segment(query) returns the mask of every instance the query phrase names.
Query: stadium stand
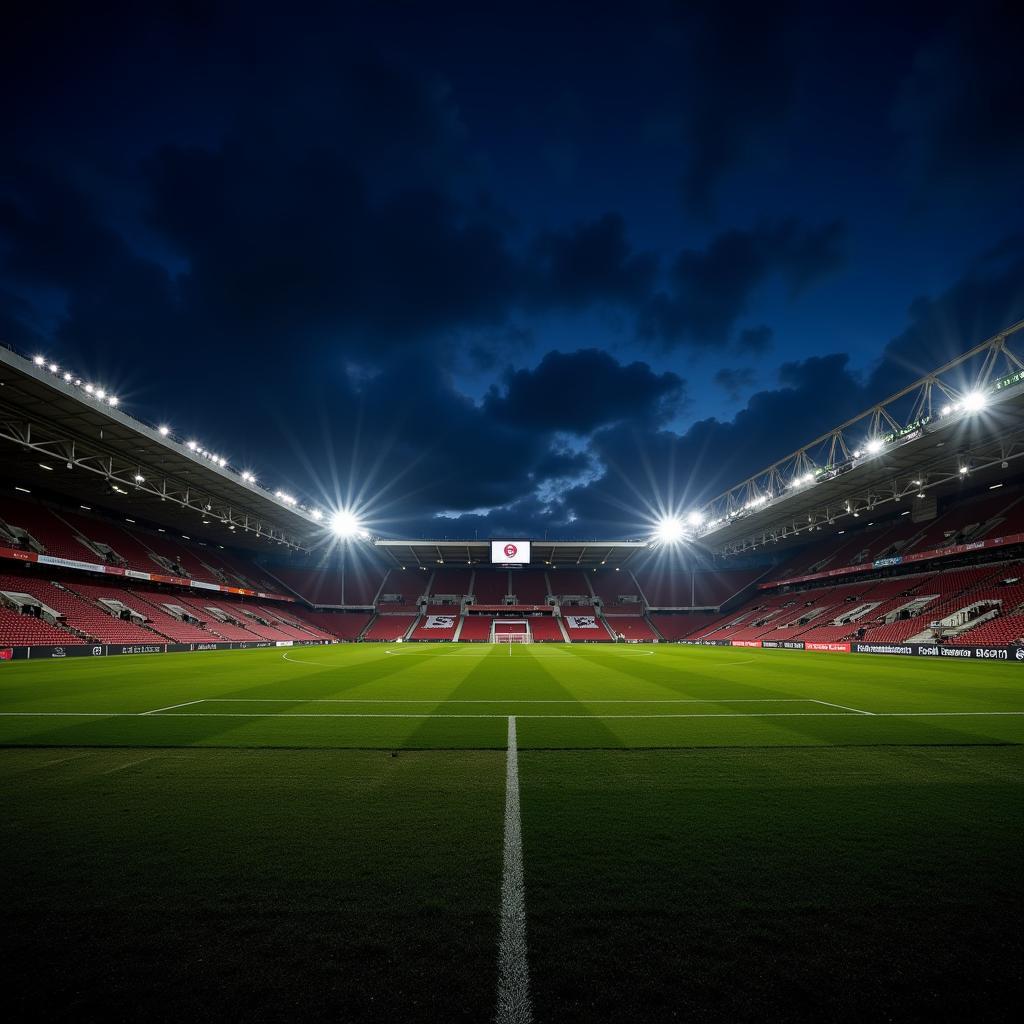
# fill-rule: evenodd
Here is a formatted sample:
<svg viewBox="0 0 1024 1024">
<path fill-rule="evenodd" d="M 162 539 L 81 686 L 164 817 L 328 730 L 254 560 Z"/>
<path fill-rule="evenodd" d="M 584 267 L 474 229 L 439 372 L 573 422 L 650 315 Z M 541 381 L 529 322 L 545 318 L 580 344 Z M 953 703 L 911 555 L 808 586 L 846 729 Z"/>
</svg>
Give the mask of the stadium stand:
<svg viewBox="0 0 1024 1024">
<path fill-rule="evenodd" d="M 436 642 L 453 640 L 459 625 L 459 617 L 456 609 L 455 614 L 450 609 L 439 613 L 422 615 L 409 637 L 410 640 Z"/>
<path fill-rule="evenodd" d="M 378 611 L 394 613 L 414 613 L 418 610 L 417 603 L 429 584 L 429 579 L 423 571 L 391 569 L 383 582 L 377 603 Z"/>
<path fill-rule="evenodd" d="M 485 642 L 490 641 L 492 625 L 495 617 L 480 615 L 471 615 L 464 619 L 460 635 L 460 642 Z"/>
<path fill-rule="evenodd" d="M 473 582 L 474 600 L 475 604 L 503 604 L 509 592 L 509 570 L 479 569 L 475 573 Z"/>
<path fill-rule="evenodd" d="M 404 637 L 409 628 L 416 620 L 416 615 L 379 615 L 373 621 L 363 636 L 364 641 L 384 641 L 391 642 Z"/>
<path fill-rule="evenodd" d="M 459 602 L 470 593 L 470 586 L 473 574 L 472 570 L 460 568 L 439 568 L 432 574 L 430 589 L 430 596 L 436 595 L 453 596 Z"/>
<path fill-rule="evenodd" d="M 537 605 L 546 603 L 550 591 L 546 571 L 538 569 L 522 569 L 514 571 L 510 574 L 510 588 L 518 604 L 525 605 L 533 604 Z"/>
<path fill-rule="evenodd" d="M 588 614 L 582 609 L 578 611 L 570 609 L 568 613 L 563 611 L 562 624 L 570 642 L 611 642 L 612 638 L 599 616 L 592 613 Z"/>
<path fill-rule="evenodd" d="M 110 548 L 111 558 L 105 559 L 108 563 L 143 572 L 159 572 L 163 570 L 152 557 L 151 552 L 130 534 L 123 530 L 116 524 L 101 518 L 82 515 L 71 511 L 61 510 L 58 515 L 81 535 L 91 541 L 93 546 Z"/>
<path fill-rule="evenodd" d="M 118 587 L 80 583 L 76 580 L 68 587 L 79 595 L 97 600 L 108 600 L 119 601 L 129 609 L 138 613 L 146 620 L 146 625 L 173 642 L 182 643 L 217 641 L 218 637 L 198 625 L 178 619 L 164 608 L 163 604 L 181 605 L 173 595 L 139 589 L 129 590 Z"/>
<path fill-rule="evenodd" d="M 1024 615 L 1017 614 L 997 617 L 947 640 L 947 644 L 958 645 L 1002 645 L 1019 643 L 1024 637 Z"/>
<path fill-rule="evenodd" d="M 569 597 L 577 597 L 581 599 L 581 603 L 592 603 L 592 594 L 588 574 L 577 570 L 567 570 L 561 569 L 550 573 L 549 578 L 552 589 L 552 593 L 562 599 Z"/>
<path fill-rule="evenodd" d="M 68 631 L 52 625 L 38 618 L 15 611 L 4 607 L 0 607 L 0 647 L 13 646 L 48 645 L 74 645 L 87 643 L 83 639 Z"/>
<path fill-rule="evenodd" d="M 699 631 L 708 629 L 711 625 L 720 621 L 723 617 L 716 613 L 690 612 L 692 613 L 664 613 L 652 615 L 649 621 L 658 634 L 667 641 L 675 641 L 697 635 Z"/>
<path fill-rule="evenodd" d="M 370 615 L 365 612 L 336 612 L 303 610 L 302 618 L 331 636 L 347 641 L 353 641 L 357 640 L 370 621 Z"/>
<path fill-rule="evenodd" d="M 605 620 L 613 635 L 617 636 L 621 635 L 626 640 L 632 641 L 653 642 L 658 641 L 658 636 L 645 619 L 631 615 L 617 615 L 615 616 L 606 616 Z"/>
<path fill-rule="evenodd" d="M 276 579 L 288 589 L 310 604 L 317 606 L 341 606 L 345 605 L 344 582 L 340 569 L 334 567 L 310 568 L 301 568 L 280 566 L 270 570 Z"/>
<path fill-rule="evenodd" d="M 101 563 L 102 560 L 70 526 L 43 505 L 25 502 L 12 498 L 5 497 L 0 500 L 0 517 L 15 535 L 19 529 L 30 535 L 42 548 L 42 552 L 55 557 L 86 562 Z M 22 547 L 26 550 L 32 550 L 32 546 L 23 540 Z"/>
<path fill-rule="evenodd" d="M 160 638 L 152 631 L 134 623 L 116 618 L 106 609 L 77 595 L 61 584 L 51 580 L 36 580 L 21 576 L 3 575 L 0 579 L 0 591 L 25 593 L 37 599 L 43 605 L 59 613 L 66 625 L 89 638 L 106 643 L 151 643 Z"/>
<path fill-rule="evenodd" d="M 644 610 L 643 598 L 639 588 L 631 573 L 613 570 L 601 570 L 591 574 L 590 582 L 595 595 L 602 600 L 604 614 L 609 615 L 642 615 Z"/>
<path fill-rule="evenodd" d="M 565 639 L 557 619 L 546 615 L 532 617 L 528 620 L 533 641 L 540 643 L 553 642 L 564 643 Z"/>
</svg>

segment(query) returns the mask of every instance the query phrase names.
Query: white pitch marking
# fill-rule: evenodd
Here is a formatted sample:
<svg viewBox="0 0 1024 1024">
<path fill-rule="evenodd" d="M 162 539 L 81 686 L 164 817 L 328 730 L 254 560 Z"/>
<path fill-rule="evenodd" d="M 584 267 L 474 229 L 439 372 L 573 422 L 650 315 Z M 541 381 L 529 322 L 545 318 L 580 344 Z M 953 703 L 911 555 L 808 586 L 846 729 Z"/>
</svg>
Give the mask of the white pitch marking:
<svg viewBox="0 0 1024 1024">
<path fill-rule="evenodd" d="M 526 935 L 525 889 L 524 883 L 516 729 L 516 717 L 509 716 L 508 727 L 504 846 L 499 953 L 499 973 L 496 1024 L 530 1024 L 532 1017 Z"/>
<path fill-rule="evenodd" d="M 204 702 L 204 698 L 160 708 L 145 712 L 139 713 L 142 715 L 151 715 L 181 707 L 188 706 Z"/>
<path fill-rule="evenodd" d="M 816 699 L 813 699 L 813 702 L 823 705 L 850 711 L 854 711 L 860 714 L 874 716 L 874 712 L 867 711 Z"/>
<path fill-rule="evenodd" d="M 283 712 L 276 713 L 176 712 L 149 712 L 153 717 L 276 718 L 371 718 L 422 719 L 436 718 L 471 719 L 503 719 L 508 716 L 501 714 L 447 714 L 373 713 L 322 713 L 318 714 Z M 615 715 L 591 714 L 518 715 L 517 718 L 542 719 L 687 719 L 720 718 L 811 717 L 848 717 L 863 716 L 866 712 L 840 712 L 692 713 Z M 1024 710 L 1008 711 L 922 712 L 872 712 L 869 717 L 979 717 L 1024 716 Z M 19 712 L 0 712 L 0 717 L 81 717 L 85 718 L 142 717 L 139 712 L 44 712 L 23 711 Z"/>
<path fill-rule="evenodd" d="M 434 699 L 370 698 L 297 698 L 205 698 L 206 703 L 287 703 L 292 704 L 315 703 L 396 704 L 494 704 L 505 703 L 528 704 L 655 704 L 698 703 L 781 703 L 785 702 L 808 703 L 825 703 L 808 698 L 713 698 L 623 699 L 583 698 L 571 700 L 508 698 L 498 699 L 448 699 L 441 697 Z"/>
<path fill-rule="evenodd" d="M 452 644 L 451 649 L 454 653 L 444 653 L 445 658 L 477 657 L 480 650 L 490 645 L 485 644 L 473 645 Z M 536 658 L 557 660 L 574 657 L 574 654 L 567 651 L 560 651 L 558 647 L 548 647 L 542 644 L 534 644 L 531 646 L 545 649 L 543 655 L 537 650 L 530 651 L 531 657 Z M 385 649 L 384 654 L 395 656 L 425 656 L 429 654 L 441 656 L 441 651 L 431 649 L 423 650 L 401 650 Z M 657 651 L 616 651 L 613 656 L 626 657 L 655 656 Z M 613 646 L 600 644 L 601 653 L 610 654 L 605 648 Z M 294 663 L 296 659 L 286 659 Z M 305 664 L 315 664 L 307 662 L 298 662 Z"/>
</svg>

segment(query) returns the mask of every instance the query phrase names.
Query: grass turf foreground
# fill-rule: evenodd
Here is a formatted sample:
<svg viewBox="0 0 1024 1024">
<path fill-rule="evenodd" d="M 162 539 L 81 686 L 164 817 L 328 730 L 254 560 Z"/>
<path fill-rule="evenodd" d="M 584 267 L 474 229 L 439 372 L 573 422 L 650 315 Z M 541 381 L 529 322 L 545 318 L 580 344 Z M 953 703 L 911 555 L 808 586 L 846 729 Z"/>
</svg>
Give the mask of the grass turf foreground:
<svg viewBox="0 0 1024 1024">
<path fill-rule="evenodd" d="M 7 1006 L 18 1019 L 489 1020 L 495 1013 L 508 715 L 517 716 L 530 980 L 535 1021 L 1008 1019 L 1022 994 L 1023 666 L 681 647 L 357 647 L 256 651 L 0 665 L 0 870 L 5 921 L 0 950 L 8 969 Z"/>
</svg>

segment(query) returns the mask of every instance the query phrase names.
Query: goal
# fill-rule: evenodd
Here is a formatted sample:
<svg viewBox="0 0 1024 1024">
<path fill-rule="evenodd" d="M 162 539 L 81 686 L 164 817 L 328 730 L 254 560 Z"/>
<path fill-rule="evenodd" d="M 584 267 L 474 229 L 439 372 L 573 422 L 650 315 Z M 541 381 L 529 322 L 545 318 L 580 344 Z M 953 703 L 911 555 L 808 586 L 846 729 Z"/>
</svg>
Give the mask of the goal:
<svg viewBox="0 0 1024 1024">
<path fill-rule="evenodd" d="M 525 620 L 495 620 L 492 629 L 492 643 L 531 643 L 532 639 L 528 624 Z"/>
</svg>

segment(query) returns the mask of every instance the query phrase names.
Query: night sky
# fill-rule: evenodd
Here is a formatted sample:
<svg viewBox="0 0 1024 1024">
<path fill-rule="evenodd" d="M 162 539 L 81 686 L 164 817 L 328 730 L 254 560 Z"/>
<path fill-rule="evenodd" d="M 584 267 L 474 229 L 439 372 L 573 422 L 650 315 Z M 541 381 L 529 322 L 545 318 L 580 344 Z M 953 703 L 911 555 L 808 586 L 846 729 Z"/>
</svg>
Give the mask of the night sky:
<svg viewBox="0 0 1024 1024">
<path fill-rule="evenodd" d="M 623 4 L 614 12 L 581 4 L 435 5 L 354 2 L 328 14 L 294 3 L 273 14 L 200 2 L 60 14 L 57 6 L 5 18 L 0 80 L 5 109 L 0 166 L 0 339 L 29 355 L 40 353 L 116 392 L 125 410 L 219 451 L 267 484 L 322 506 L 355 505 L 377 532 L 413 536 L 636 536 L 662 510 L 688 509 L 1024 315 L 1024 66 L 1012 4 L 840 5 Z"/>
</svg>

